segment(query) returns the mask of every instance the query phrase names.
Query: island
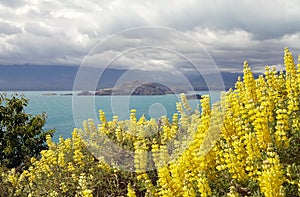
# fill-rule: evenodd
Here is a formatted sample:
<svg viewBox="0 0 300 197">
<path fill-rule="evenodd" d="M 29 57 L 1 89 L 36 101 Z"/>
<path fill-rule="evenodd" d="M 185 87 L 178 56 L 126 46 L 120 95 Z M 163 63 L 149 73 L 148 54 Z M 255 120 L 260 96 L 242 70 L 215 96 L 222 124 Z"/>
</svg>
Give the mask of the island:
<svg viewBox="0 0 300 197">
<path fill-rule="evenodd" d="M 178 93 L 174 91 L 170 88 L 162 84 L 155 82 L 148 82 L 134 81 L 130 81 L 122 84 L 122 85 L 111 88 L 105 88 L 95 91 L 95 93 L 91 93 L 90 91 L 83 91 L 77 94 L 78 95 L 80 96 L 85 95 L 108 96 L 113 95 L 161 95 L 174 94 Z"/>
<path fill-rule="evenodd" d="M 58 94 L 54 93 L 44 93 L 41 95 L 46 96 L 56 96 Z"/>
<path fill-rule="evenodd" d="M 159 95 L 174 94 L 174 92 L 168 87 L 162 84 L 155 82 L 147 82 L 133 81 L 129 81 L 131 82 L 126 82 L 123 84 L 119 86 L 112 88 L 101 89 L 95 92 L 95 95 L 100 95 L 98 96 L 105 95 Z"/>
<path fill-rule="evenodd" d="M 60 96 L 72 96 L 74 94 L 70 93 L 63 93 L 65 94 L 60 94 Z"/>
<path fill-rule="evenodd" d="M 197 100 L 202 99 L 202 95 L 198 94 L 193 94 L 191 95 L 186 95 L 186 98 L 190 100 L 192 100 L 199 99 Z"/>
</svg>

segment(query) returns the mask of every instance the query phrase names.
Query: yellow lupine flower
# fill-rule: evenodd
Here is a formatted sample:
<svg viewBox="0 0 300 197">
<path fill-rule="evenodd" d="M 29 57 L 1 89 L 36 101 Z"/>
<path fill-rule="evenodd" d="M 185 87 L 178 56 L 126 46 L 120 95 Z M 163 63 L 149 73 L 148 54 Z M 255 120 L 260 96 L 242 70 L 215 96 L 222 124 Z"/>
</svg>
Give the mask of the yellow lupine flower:
<svg viewBox="0 0 300 197">
<path fill-rule="evenodd" d="M 183 195 L 181 196 L 186 197 L 196 197 L 196 194 L 193 188 L 189 183 L 187 186 L 186 184 L 183 188 Z"/>
<path fill-rule="evenodd" d="M 267 144 L 271 143 L 271 138 L 269 129 L 268 124 L 268 117 L 264 114 L 259 112 L 260 110 L 262 111 L 266 110 L 264 109 L 258 108 L 256 113 L 255 115 L 255 119 L 253 123 L 254 129 L 256 132 L 257 139 L 259 146 L 261 149 L 265 149 L 267 148 Z"/>
<path fill-rule="evenodd" d="M 263 170 L 259 178 L 258 178 L 261 191 L 262 192 L 263 192 L 266 197 L 279 197 L 284 196 L 283 191 L 283 187 L 282 185 L 284 181 L 283 176 L 282 166 L 281 166 L 278 155 L 274 151 L 273 153 L 273 149 L 269 146 L 267 152 L 268 158 L 264 162 L 263 166 Z"/>
<path fill-rule="evenodd" d="M 199 174 L 199 178 L 197 180 L 197 186 L 201 194 L 201 197 L 206 197 L 211 195 L 211 189 L 208 182 L 207 178 L 205 177 L 201 174 Z"/>
<path fill-rule="evenodd" d="M 133 188 L 132 187 L 131 183 L 130 182 L 127 186 L 127 192 L 128 190 L 127 195 L 129 197 L 136 197 L 136 194 Z"/>
<path fill-rule="evenodd" d="M 64 152 L 59 152 L 58 157 L 58 165 L 62 167 L 65 165 L 65 161 L 64 156 L 65 158 Z"/>
<path fill-rule="evenodd" d="M 63 182 L 61 183 L 60 184 L 60 191 L 61 189 L 63 193 L 65 193 L 69 190 L 68 189 L 67 185 Z"/>
<path fill-rule="evenodd" d="M 17 186 L 18 182 L 18 177 L 17 179 L 15 168 L 14 168 L 10 170 L 8 177 L 9 182 L 15 187 Z"/>
<path fill-rule="evenodd" d="M 184 108 L 189 112 L 191 112 L 192 109 L 191 109 L 190 105 L 189 105 L 186 97 L 185 94 L 180 94 L 181 103 L 182 103 Z"/>
<path fill-rule="evenodd" d="M 136 109 L 131 109 L 130 114 L 130 120 L 134 122 L 136 122 L 137 121 L 136 116 Z"/>
<path fill-rule="evenodd" d="M 84 164 L 83 160 L 84 156 L 80 150 L 76 150 L 75 149 L 73 158 L 76 163 L 81 166 L 84 166 Z"/>
<path fill-rule="evenodd" d="M 290 130 L 289 129 L 289 123 L 287 111 L 286 109 L 280 109 L 276 110 L 276 112 L 277 116 L 276 117 L 277 120 L 275 128 L 275 141 L 277 145 L 279 147 L 283 145 L 286 147 L 287 147 L 289 143 L 288 140 L 286 131 Z"/>
<path fill-rule="evenodd" d="M 249 66 L 247 61 L 245 61 L 244 64 L 244 80 L 246 92 L 246 98 L 249 100 L 253 99 L 251 100 L 257 101 L 257 98 L 255 88 L 256 90 L 255 81 L 252 72 Z"/>
<path fill-rule="evenodd" d="M 227 195 L 227 197 L 240 197 L 240 196 L 233 185 L 232 187 L 231 185 L 230 190 L 230 191 Z"/>
<path fill-rule="evenodd" d="M 148 163 L 147 154 L 148 156 L 147 150 L 148 150 L 144 140 L 142 139 L 135 141 L 134 144 L 135 151 L 134 154 L 134 160 L 135 168 L 137 173 L 145 172 L 147 169 L 147 161 Z"/>
<path fill-rule="evenodd" d="M 99 115 L 101 124 L 102 123 L 106 123 L 106 119 L 105 114 L 102 110 L 99 110 Z"/>
<path fill-rule="evenodd" d="M 169 190 L 172 188 L 171 185 L 171 179 L 173 178 L 171 178 L 169 170 L 167 166 L 162 166 L 157 169 L 158 174 L 158 178 L 159 178 L 158 182 L 160 186 L 159 191 L 160 194 L 164 195 L 169 193 L 171 196 L 171 192 L 173 192 Z"/>
<path fill-rule="evenodd" d="M 75 170 L 75 168 L 73 164 L 71 163 L 73 162 L 69 162 L 67 167 L 70 172 L 76 171 Z"/>
<path fill-rule="evenodd" d="M 93 197 L 93 191 L 89 189 L 86 189 L 82 191 L 82 197 Z"/>
<path fill-rule="evenodd" d="M 50 191 L 50 192 L 49 196 L 52 197 L 58 197 L 59 195 L 57 191 Z"/>
</svg>

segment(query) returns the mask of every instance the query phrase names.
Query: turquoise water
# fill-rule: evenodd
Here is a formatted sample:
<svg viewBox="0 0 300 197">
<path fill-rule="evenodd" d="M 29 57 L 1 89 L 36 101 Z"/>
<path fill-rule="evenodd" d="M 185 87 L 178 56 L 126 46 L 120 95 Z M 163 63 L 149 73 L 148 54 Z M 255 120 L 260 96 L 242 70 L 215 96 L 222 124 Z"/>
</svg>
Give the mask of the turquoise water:
<svg viewBox="0 0 300 197">
<path fill-rule="evenodd" d="M 158 118 L 165 114 L 169 119 L 176 111 L 176 104 L 179 100 L 179 95 L 148 96 L 91 96 L 61 96 L 58 94 L 71 93 L 62 91 L 58 92 L 50 92 L 55 93 L 59 95 L 49 96 L 42 95 L 49 92 L 32 91 L 28 92 L 17 92 L 24 94 L 29 100 L 29 106 L 25 109 L 27 113 L 34 114 L 38 114 L 44 111 L 47 113 L 47 122 L 44 128 L 46 129 L 55 128 L 56 130 L 53 141 L 57 141 L 60 135 L 65 138 L 70 137 L 74 127 L 81 128 L 82 121 L 92 118 L 98 123 L 98 112 L 101 108 L 106 114 L 107 120 L 111 120 L 113 115 L 118 115 L 120 119 L 128 119 L 131 108 L 137 110 L 137 117 L 144 115 L 148 118 Z M 205 91 L 201 92 L 196 92 L 202 95 L 209 94 L 212 102 L 219 100 L 219 92 L 210 92 Z M 193 109 L 196 109 L 199 103 L 199 100 L 188 100 Z"/>
</svg>

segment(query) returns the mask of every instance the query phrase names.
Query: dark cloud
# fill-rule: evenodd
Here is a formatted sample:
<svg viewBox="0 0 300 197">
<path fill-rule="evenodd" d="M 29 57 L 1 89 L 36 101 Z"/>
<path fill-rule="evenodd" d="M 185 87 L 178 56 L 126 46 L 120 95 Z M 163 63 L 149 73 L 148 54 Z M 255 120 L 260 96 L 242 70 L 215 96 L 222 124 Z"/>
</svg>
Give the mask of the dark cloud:
<svg viewBox="0 0 300 197">
<path fill-rule="evenodd" d="M 300 7 L 297 1 L 251 1 L 245 0 L 239 1 L 230 0 L 226 1 L 187 1 L 187 3 L 183 5 L 182 9 L 179 9 L 172 12 L 167 9 L 163 13 L 162 18 L 167 19 L 169 25 L 179 28 L 183 30 L 190 29 L 197 27 L 208 28 L 214 30 L 223 30 L 227 31 L 235 29 L 241 29 L 253 34 L 255 39 L 260 39 L 258 40 L 278 38 L 283 36 L 288 33 L 289 34 L 299 32 L 300 28 L 300 19 L 299 14 L 295 10 Z"/>
<path fill-rule="evenodd" d="M 282 53 L 285 46 L 289 46 L 295 55 L 300 52 L 300 5 L 297 0 L 267 0 L 263 1 L 253 0 L 243 0 L 239 1 L 231 0 L 224 1 L 220 0 L 204 1 L 195 0 L 175 1 L 168 0 L 162 1 L 106 0 L 100 2 L 95 0 L 68 0 L 64 1 L 54 0 L 49 1 L 25 0 L 5 0 L 0 2 L 0 54 L 2 63 L 14 64 L 43 63 L 47 64 L 51 63 L 60 65 L 71 64 L 80 64 L 84 57 L 88 57 L 89 64 L 99 66 L 103 62 L 111 62 L 115 58 L 120 57 L 114 66 L 118 67 L 127 68 L 137 65 L 143 65 L 148 69 L 160 68 L 162 64 L 175 66 L 183 70 L 190 70 L 191 65 L 183 57 L 202 65 L 211 57 L 222 70 L 240 70 L 244 60 L 248 60 L 255 70 L 262 70 L 264 65 L 278 65 L 282 63 Z M 158 28 L 140 28 L 144 26 L 163 26 L 162 31 L 157 31 Z M 154 46 L 161 48 L 154 50 L 139 48 L 145 46 Z M 175 30 L 165 31 L 167 27 Z M 121 54 L 129 50 L 126 54 Z"/>
</svg>

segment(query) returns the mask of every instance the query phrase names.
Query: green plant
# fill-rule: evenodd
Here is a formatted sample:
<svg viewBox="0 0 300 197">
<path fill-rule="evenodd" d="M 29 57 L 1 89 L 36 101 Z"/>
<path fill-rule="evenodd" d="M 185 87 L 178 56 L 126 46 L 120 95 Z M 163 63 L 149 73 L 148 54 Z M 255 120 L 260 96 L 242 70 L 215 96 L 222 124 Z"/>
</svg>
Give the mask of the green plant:
<svg viewBox="0 0 300 197">
<path fill-rule="evenodd" d="M 46 114 L 44 113 L 34 116 L 30 114 L 25 113 L 24 107 L 28 105 L 28 99 L 22 95 L 20 96 L 16 94 L 11 95 L 10 97 L 5 94 L 0 94 L 0 165 L 4 167 L 11 168 L 15 168 L 18 170 L 22 170 L 27 167 L 31 157 L 37 157 L 43 149 L 47 149 L 46 140 L 46 135 L 53 135 L 54 129 L 45 131 L 44 132 L 43 127 L 46 121 Z"/>
</svg>

